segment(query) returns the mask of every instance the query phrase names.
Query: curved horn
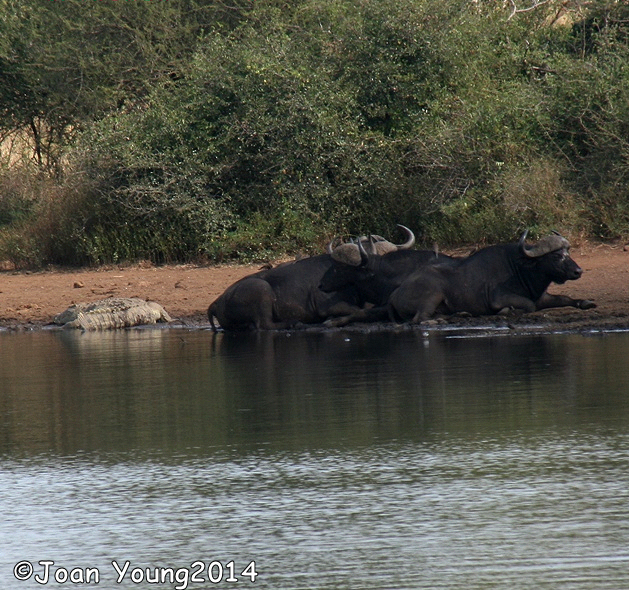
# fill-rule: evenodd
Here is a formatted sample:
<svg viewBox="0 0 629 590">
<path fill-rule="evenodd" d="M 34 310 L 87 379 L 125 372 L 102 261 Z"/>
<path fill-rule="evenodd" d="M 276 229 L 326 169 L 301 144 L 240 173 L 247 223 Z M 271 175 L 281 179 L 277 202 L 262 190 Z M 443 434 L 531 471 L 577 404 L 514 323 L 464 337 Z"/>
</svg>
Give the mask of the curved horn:
<svg viewBox="0 0 629 590">
<path fill-rule="evenodd" d="M 526 246 L 525 241 L 528 231 L 527 229 L 522 235 L 519 242 L 520 249 L 527 257 L 534 258 L 565 248 L 569 248 L 570 244 L 566 239 L 556 232 L 539 240 L 534 246 Z"/>
<path fill-rule="evenodd" d="M 368 239 L 370 247 L 369 252 L 370 255 L 380 254 L 378 247 L 380 245 L 382 245 L 382 242 L 389 244 L 385 239 L 379 240 L 380 236 L 376 236 L 370 234 Z"/>
<path fill-rule="evenodd" d="M 327 244 L 326 251 L 328 254 L 332 255 L 334 251 L 338 246 L 336 245 L 341 245 L 344 243 L 341 237 L 337 236 L 336 236 Z"/>
<path fill-rule="evenodd" d="M 369 255 L 365 249 L 362 241 L 358 241 L 358 248 L 360 255 L 360 262 L 359 266 L 366 266 L 369 261 Z M 374 244 L 373 240 L 370 240 L 371 244 L 372 252 L 374 251 Z"/>
<path fill-rule="evenodd" d="M 400 250 L 410 249 L 415 243 L 415 238 L 414 234 L 410 229 L 400 224 L 396 226 L 400 228 L 407 233 L 407 241 L 402 244 L 396 245 L 397 249 Z"/>
<path fill-rule="evenodd" d="M 528 256 L 528 251 L 525 242 L 526 238 L 528 234 L 528 229 L 526 229 L 521 236 L 518 243 L 519 248 L 522 253 Z"/>
<path fill-rule="evenodd" d="M 372 255 L 382 255 L 397 249 L 396 245 L 393 244 L 381 236 L 373 234 L 368 235 L 370 236 L 362 236 L 355 242 L 358 244 L 362 244 L 365 251 Z M 367 244 L 370 246 L 367 248 Z"/>
</svg>

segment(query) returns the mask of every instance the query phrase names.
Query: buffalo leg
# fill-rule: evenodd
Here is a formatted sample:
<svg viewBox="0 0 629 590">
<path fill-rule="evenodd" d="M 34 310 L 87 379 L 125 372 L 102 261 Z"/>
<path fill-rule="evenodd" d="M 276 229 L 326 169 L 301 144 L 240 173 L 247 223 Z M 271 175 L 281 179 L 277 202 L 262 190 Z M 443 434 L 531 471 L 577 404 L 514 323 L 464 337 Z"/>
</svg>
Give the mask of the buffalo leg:
<svg viewBox="0 0 629 590">
<path fill-rule="evenodd" d="M 397 289 L 392 294 L 389 301 L 390 307 L 389 315 L 393 318 L 397 316 L 403 321 L 410 321 L 410 323 L 416 324 L 431 318 L 444 299 L 444 294 L 440 291 L 426 292 L 405 288 L 404 284 Z"/>
<path fill-rule="evenodd" d="M 325 321 L 323 325 L 330 327 L 339 327 L 347 325 L 351 323 L 360 322 L 374 322 L 387 320 L 388 315 L 388 309 L 385 305 L 384 307 L 376 307 L 358 310 L 350 314 L 340 317 L 332 318 Z"/>
<path fill-rule="evenodd" d="M 491 298 L 490 305 L 492 312 L 501 313 L 508 309 L 520 310 L 526 313 L 532 312 L 536 310 L 536 304 L 531 299 L 514 293 L 506 292 L 501 292 L 498 289 Z"/>
<path fill-rule="evenodd" d="M 596 305 L 593 301 L 581 299 L 574 299 L 565 295 L 553 295 L 545 292 L 536 303 L 536 308 L 537 310 L 560 307 L 573 307 L 581 309 L 590 309 L 596 307 Z"/>
</svg>

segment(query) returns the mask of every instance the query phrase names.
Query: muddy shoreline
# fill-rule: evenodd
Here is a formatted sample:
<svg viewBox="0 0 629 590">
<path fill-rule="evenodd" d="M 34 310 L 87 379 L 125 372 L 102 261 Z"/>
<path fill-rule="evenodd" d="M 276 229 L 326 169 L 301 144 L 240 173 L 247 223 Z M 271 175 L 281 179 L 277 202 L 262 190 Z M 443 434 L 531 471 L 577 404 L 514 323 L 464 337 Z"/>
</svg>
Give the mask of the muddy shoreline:
<svg viewBox="0 0 629 590">
<path fill-rule="evenodd" d="M 206 309 L 227 287 L 237 280 L 258 270 L 261 265 L 183 265 L 157 266 L 144 262 L 139 264 L 77 269 L 52 268 L 36 272 L 0 271 L 0 329 L 1 333 L 49 329 L 54 316 L 75 303 L 90 302 L 111 297 L 135 297 L 159 302 L 173 319 L 172 328 L 210 329 Z M 550 309 L 528 314 L 472 318 L 450 317 L 420 326 L 386 324 L 359 324 L 339 329 L 344 330 L 370 332 L 385 330 L 426 330 L 430 332 L 448 330 L 505 333 L 547 333 L 613 331 L 629 329 L 629 248 L 623 244 L 607 244 L 584 242 L 572 247 L 571 255 L 585 271 L 580 279 L 560 285 L 551 285 L 549 293 L 568 295 L 576 299 L 590 299 L 598 305 L 589 311 L 570 308 Z M 307 330 L 325 330 L 320 326 L 310 326 Z M 445 253 L 466 254 L 462 250 Z"/>
<path fill-rule="evenodd" d="M 358 323 L 338 328 L 331 328 L 316 324 L 299 326 L 291 330 L 279 330 L 284 333 L 299 332 L 332 332 L 365 333 L 418 331 L 428 334 L 457 334 L 462 336 L 548 334 L 575 333 L 591 334 L 629 331 L 629 314 L 624 311 L 612 314 L 599 312 L 595 309 L 586 311 L 560 309 L 526 314 L 474 317 L 459 317 L 455 316 L 433 319 L 418 325 L 398 324 L 388 322 Z M 206 317 L 198 314 L 174 318 L 171 323 L 132 327 L 124 330 L 145 329 L 212 330 Z M 48 321 L 32 321 L 22 322 L 0 321 L 0 333 L 38 331 L 56 331 L 65 329 Z"/>
</svg>

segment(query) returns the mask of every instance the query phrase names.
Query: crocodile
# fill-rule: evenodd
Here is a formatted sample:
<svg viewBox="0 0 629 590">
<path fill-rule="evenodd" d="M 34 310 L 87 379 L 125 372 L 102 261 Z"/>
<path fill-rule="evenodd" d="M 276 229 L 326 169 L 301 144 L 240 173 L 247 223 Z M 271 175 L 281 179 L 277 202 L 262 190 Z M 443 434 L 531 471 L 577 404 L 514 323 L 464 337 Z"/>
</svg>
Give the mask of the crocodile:
<svg viewBox="0 0 629 590">
<path fill-rule="evenodd" d="M 76 303 L 54 317 L 53 323 L 68 329 L 77 328 L 85 330 L 108 330 L 163 322 L 167 323 L 173 320 L 160 304 L 138 298 L 108 298 L 90 303 Z"/>
</svg>

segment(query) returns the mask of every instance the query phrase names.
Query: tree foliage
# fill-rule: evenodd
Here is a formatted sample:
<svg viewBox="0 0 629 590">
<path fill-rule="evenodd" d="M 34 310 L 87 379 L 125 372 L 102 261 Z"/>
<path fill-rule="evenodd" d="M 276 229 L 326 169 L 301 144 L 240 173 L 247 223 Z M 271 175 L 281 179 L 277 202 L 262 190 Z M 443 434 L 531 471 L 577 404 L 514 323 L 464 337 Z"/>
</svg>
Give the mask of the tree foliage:
<svg viewBox="0 0 629 590">
<path fill-rule="evenodd" d="M 0 93 L 0 131 L 5 139 L 19 137 L 27 161 L 6 157 L 3 182 L 12 198 L 0 197 L 0 222 L 5 228 L 0 246 L 7 256 L 32 262 L 98 262 L 146 257 L 156 260 L 263 256 L 274 250 L 317 249 L 334 233 L 388 232 L 399 222 L 410 226 L 424 243 L 509 240 L 525 226 L 539 232 L 553 229 L 611 239 L 629 234 L 629 92 L 629 8 L 615 0 L 508 2 L 449 0 L 299 0 L 289 3 L 266 0 L 131 2 L 34 1 L 0 0 L 4 9 L 0 22 L 0 74 L 5 82 Z"/>
</svg>

